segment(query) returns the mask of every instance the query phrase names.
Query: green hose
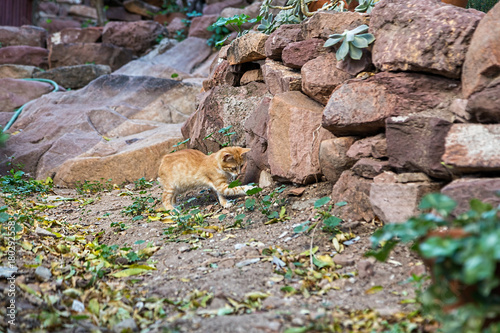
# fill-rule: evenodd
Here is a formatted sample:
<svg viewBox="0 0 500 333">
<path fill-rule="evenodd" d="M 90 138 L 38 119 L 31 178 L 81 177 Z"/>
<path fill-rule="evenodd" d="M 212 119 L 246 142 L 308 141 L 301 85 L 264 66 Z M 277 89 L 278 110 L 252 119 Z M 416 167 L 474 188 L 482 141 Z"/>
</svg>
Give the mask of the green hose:
<svg viewBox="0 0 500 333">
<path fill-rule="evenodd" d="M 23 105 L 17 110 L 3 129 L 2 132 L 4 132 L 8 130 L 13 124 L 21 113 L 24 108 L 29 102 Z M 26 78 L 22 80 L 31 81 L 35 81 L 46 82 L 51 84 L 54 86 L 54 90 L 51 92 L 55 92 L 59 91 L 59 87 L 57 83 L 53 81 L 48 79 L 36 78 Z"/>
</svg>

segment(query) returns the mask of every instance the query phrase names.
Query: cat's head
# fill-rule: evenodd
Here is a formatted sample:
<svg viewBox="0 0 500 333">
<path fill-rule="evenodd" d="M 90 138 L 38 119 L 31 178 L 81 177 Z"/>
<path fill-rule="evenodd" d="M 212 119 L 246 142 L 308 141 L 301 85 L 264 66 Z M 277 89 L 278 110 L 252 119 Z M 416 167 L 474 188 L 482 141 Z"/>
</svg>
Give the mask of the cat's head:
<svg viewBox="0 0 500 333">
<path fill-rule="evenodd" d="M 221 166 L 222 170 L 232 175 L 232 176 L 236 176 L 241 173 L 241 169 L 245 161 L 244 155 L 251 150 L 250 148 L 234 147 L 225 147 L 218 152 L 219 161 Z"/>
</svg>

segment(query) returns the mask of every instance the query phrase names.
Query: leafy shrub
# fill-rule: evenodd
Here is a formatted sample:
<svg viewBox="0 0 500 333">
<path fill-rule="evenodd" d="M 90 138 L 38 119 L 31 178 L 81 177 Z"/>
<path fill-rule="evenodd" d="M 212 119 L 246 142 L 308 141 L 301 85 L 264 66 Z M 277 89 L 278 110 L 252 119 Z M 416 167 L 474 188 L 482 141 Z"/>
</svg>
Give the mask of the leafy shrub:
<svg viewBox="0 0 500 333">
<path fill-rule="evenodd" d="M 111 191 L 113 188 L 113 184 L 111 183 L 112 179 L 107 179 L 109 180 L 104 181 L 104 178 L 101 178 L 101 181 L 89 181 L 85 180 L 82 184 L 82 182 L 77 180 L 75 190 L 76 188 L 77 193 L 81 195 L 92 194 L 105 191 Z"/>
<path fill-rule="evenodd" d="M 487 12 L 496 5 L 499 1 L 500 0 L 469 0 L 468 3 L 467 8 L 473 8 L 480 11 Z"/>
<path fill-rule="evenodd" d="M 9 174 L 0 178 L 0 191 L 4 193 L 9 193 L 15 196 L 25 196 L 29 195 L 33 193 L 46 193 L 50 191 L 52 187 L 52 182 L 50 178 L 49 178 L 44 182 L 32 179 L 26 176 L 25 172 L 18 170 L 10 169 Z"/>
<path fill-rule="evenodd" d="M 388 224 L 373 234 L 371 243 L 375 246 L 382 245 L 381 249 L 367 253 L 382 261 L 386 260 L 393 247 L 400 242 L 412 244 L 411 248 L 426 262 L 432 274 L 432 283 L 420 298 L 424 310 L 429 312 L 442 322 L 442 332 L 480 332 L 488 321 L 493 318 L 500 319 L 500 246 L 500 219 L 499 208 L 475 199 L 470 200 L 470 211 L 453 218 L 451 214 L 457 203 L 447 196 L 440 194 L 429 194 L 422 199 L 419 208 L 423 210 L 431 210 L 431 212 L 412 217 L 402 224 Z M 443 308 L 456 310 L 446 312 Z"/>
</svg>

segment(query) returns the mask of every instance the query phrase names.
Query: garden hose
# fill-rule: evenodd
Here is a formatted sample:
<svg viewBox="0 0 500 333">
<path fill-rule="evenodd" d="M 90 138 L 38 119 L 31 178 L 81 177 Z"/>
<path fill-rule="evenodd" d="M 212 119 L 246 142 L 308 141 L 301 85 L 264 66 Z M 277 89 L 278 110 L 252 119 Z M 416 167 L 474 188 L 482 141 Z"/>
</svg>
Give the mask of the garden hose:
<svg viewBox="0 0 500 333">
<path fill-rule="evenodd" d="M 23 105 L 17 110 L 3 129 L 2 132 L 4 132 L 8 130 L 13 124 L 21 113 L 24 108 L 29 102 L 28 102 Z M 26 78 L 21 80 L 31 81 L 35 81 L 46 82 L 51 84 L 54 86 L 54 90 L 51 92 L 55 92 L 59 91 L 59 87 L 57 83 L 53 81 L 48 79 L 36 78 Z"/>
</svg>

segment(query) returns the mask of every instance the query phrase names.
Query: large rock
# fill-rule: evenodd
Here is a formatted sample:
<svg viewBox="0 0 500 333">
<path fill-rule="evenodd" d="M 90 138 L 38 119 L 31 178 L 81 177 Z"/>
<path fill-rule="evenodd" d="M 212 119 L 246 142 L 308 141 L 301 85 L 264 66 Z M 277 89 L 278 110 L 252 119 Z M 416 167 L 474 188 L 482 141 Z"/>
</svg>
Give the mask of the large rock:
<svg viewBox="0 0 500 333">
<path fill-rule="evenodd" d="M 394 117 L 387 119 L 386 129 L 387 151 L 389 158 L 390 166 L 399 171 L 418 171 L 423 172 L 433 177 L 447 179 L 451 177 L 451 173 L 441 162 L 443 153 L 445 149 L 445 137 L 452 124 L 448 121 L 438 118 L 415 116 L 410 117 Z"/>
<path fill-rule="evenodd" d="M 129 22 L 134 21 L 138 21 L 142 19 L 140 15 L 127 12 L 125 8 L 123 7 L 110 7 L 106 10 L 105 14 L 108 20 L 123 21 L 127 21 Z"/>
<path fill-rule="evenodd" d="M 375 136 L 361 139 L 352 144 L 347 152 L 347 156 L 354 159 L 358 159 L 367 157 L 380 158 L 387 158 L 387 144 L 385 135 L 382 133 Z"/>
<path fill-rule="evenodd" d="M 40 27 L 45 29 L 51 34 L 56 32 L 61 31 L 67 28 L 81 28 L 81 24 L 79 21 L 69 18 L 52 18 L 54 19 L 40 21 L 39 24 Z"/>
<path fill-rule="evenodd" d="M 282 58 L 284 66 L 290 67 L 295 69 L 299 69 L 306 63 L 310 60 L 317 58 L 321 54 L 326 52 L 323 46 L 325 40 L 318 38 L 313 38 L 302 41 L 293 42 L 288 45 L 283 49 L 282 54 Z"/>
<path fill-rule="evenodd" d="M 240 81 L 244 74 L 250 72 L 248 71 L 257 70 L 260 66 L 256 63 L 251 62 L 235 65 L 229 65 L 228 61 L 220 59 L 220 63 L 216 66 L 210 75 L 208 79 L 203 82 L 203 86 L 205 91 L 209 90 L 216 86 L 220 85 L 241 86 Z"/>
<path fill-rule="evenodd" d="M 212 30 L 211 32 L 206 29 L 218 20 L 219 15 L 202 15 L 204 16 L 193 17 L 190 24 L 188 37 L 196 37 L 200 38 L 209 39 L 213 34 Z"/>
<path fill-rule="evenodd" d="M 454 124 L 450 129 L 446 137 L 444 149 L 444 153 L 442 157 L 443 162 L 459 172 L 496 171 L 500 171 L 500 125 L 496 124 L 491 125 L 475 124 Z"/>
<path fill-rule="evenodd" d="M 232 41 L 227 51 L 227 59 L 230 64 L 233 65 L 264 59 L 266 58 L 265 54 L 265 50 L 264 46 L 267 39 L 268 39 L 268 35 L 261 33 L 248 33 Z"/>
<path fill-rule="evenodd" d="M 133 50 L 135 54 L 139 55 L 142 54 L 156 44 L 156 39 L 161 35 L 165 36 L 167 33 L 166 28 L 157 22 L 143 20 L 145 21 L 127 22 L 110 22 L 105 25 L 102 38 L 103 43 L 108 43 Z"/>
<path fill-rule="evenodd" d="M 363 24 L 369 25 L 370 19 L 370 15 L 353 12 L 345 12 L 339 13 L 331 11 L 318 11 L 320 12 L 315 12 L 313 16 L 302 24 L 303 35 L 305 39 L 314 38 L 321 38 L 326 40 L 332 34 L 341 34 L 346 30 L 351 30 Z"/>
<path fill-rule="evenodd" d="M 246 146 L 245 133 L 243 125 L 255 108 L 261 103 L 262 99 L 269 96 L 265 84 L 254 82 L 247 85 L 239 87 L 225 86 L 215 86 L 208 94 L 208 95 L 199 106 L 196 112 L 188 120 L 182 128 L 182 133 L 185 138 L 190 138 L 189 147 L 197 149 L 205 153 L 218 151 L 221 147 L 219 143 L 225 143 L 229 142 L 230 145 Z M 229 130 L 236 133 L 228 137 L 218 131 L 229 126 L 233 127 Z M 213 135 L 209 138 L 205 139 L 209 134 Z"/>
<path fill-rule="evenodd" d="M 269 107 L 268 140 L 268 158 L 272 176 L 279 180 L 288 181 L 301 184 L 305 184 L 321 180 L 321 170 L 319 160 L 319 148 L 321 141 L 334 137 L 320 126 L 323 107 L 319 104 L 300 92 L 293 91 L 280 94 L 274 96 Z"/>
<path fill-rule="evenodd" d="M 172 145 L 181 140 L 180 127 L 195 107 L 194 103 L 198 88 L 177 81 L 145 77 L 136 77 L 108 75 L 97 79 L 81 90 L 68 92 L 47 94 L 26 106 L 20 117 L 10 130 L 21 132 L 9 138 L 0 165 L 1 172 L 6 172 L 8 156 L 13 156 L 12 162 L 24 164 L 26 172 L 39 179 L 52 176 L 56 184 L 68 186 L 77 181 L 90 180 L 111 179 L 115 182 L 132 181 L 142 177 L 154 178 L 162 155 L 170 151 Z M 132 167 L 123 167 L 132 163 Z"/>
<path fill-rule="evenodd" d="M 48 49 L 51 45 L 63 43 L 63 44 L 78 43 L 97 43 L 101 39 L 102 35 L 102 28 L 88 27 L 90 28 L 67 28 L 55 33 L 51 34 L 48 40 Z"/>
<path fill-rule="evenodd" d="M 38 47 L 26 46 L 10 46 L 6 47 L 0 47 L 0 64 L 9 64 L 22 65 L 35 66 L 44 69 L 48 69 L 48 59 L 49 53 L 47 49 Z"/>
<path fill-rule="evenodd" d="M 59 67 L 51 70 L 37 72 L 32 76 L 35 78 L 40 78 L 52 80 L 65 88 L 76 89 L 82 88 L 98 77 L 112 73 L 111 72 L 111 68 L 106 65 L 101 65 L 87 64 L 85 65 L 79 65 L 63 67 Z"/>
<path fill-rule="evenodd" d="M 216 2 L 205 5 L 203 9 L 203 15 L 216 15 L 220 16 L 221 13 L 223 9 L 232 7 L 235 8 L 240 8 L 244 7 L 249 4 L 244 0 L 223 0 L 225 1 Z"/>
<path fill-rule="evenodd" d="M 206 40 L 195 37 L 189 37 L 163 53 L 157 53 L 152 56 L 147 55 L 131 62 L 113 73 L 120 74 L 140 76 L 144 75 L 164 78 L 170 78 L 174 73 L 180 76 L 189 76 L 198 66 L 210 56 L 211 52 L 211 48 L 206 44 Z"/>
<path fill-rule="evenodd" d="M 133 54 L 130 50 L 110 44 L 98 43 L 75 43 L 71 44 L 53 44 L 49 56 L 49 62 L 51 68 L 66 66 L 83 65 L 81 64 L 92 63 L 104 65 L 108 65 L 113 71 L 121 67 L 133 59 Z"/>
<path fill-rule="evenodd" d="M 354 165 L 351 170 L 357 175 L 366 178 L 372 179 L 378 175 L 386 171 L 390 171 L 390 166 L 388 161 L 384 160 L 384 161 L 378 159 L 368 158 L 362 158 L 357 161 Z"/>
<path fill-rule="evenodd" d="M 385 119 L 391 116 L 405 116 L 420 113 L 452 120 L 452 114 L 448 109 L 460 90 L 458 81 L 440 77 L 414 73 L 395 73 L 381 72 L 365 80 L 356 79 L 350 80 L 338 87 L 333 92 L 325 108 L 322 125 L 336 135 L 370 135 L 382 131 L 385 126 Z"/>
<path fill-rule="evenodd" d="M 265 46 L 265 53 L 266 57 L 272 59 L 277 60 L 281 60 L 282 52 L 285 47 L 291 43 L 301 41 L 304 39 L 302 33 L 302 29 L 300 25 L 296 24 L 285 24 L 287 25 L 282 25 L 272 33 L 271 33 L 266 41 Z"/>
<path fill-rule="evenodd" d="M 500 43 L 498 43 L 500 36 L 500 4 L 497 3 L 484 17 L 479 23 L 474 33 L 470 42 L 470 46 L 465 56 L 465 61 L 463 65 L 462 78 L 462 86 L 464 98 L 469 98 L 472 93 L 479 91 L 483 89 L 500 76 Z"/>
<path fill-rule="evenodd" d="M 347 204 L 343 206 L 334 206 L 332 214 L 346 221 L 364 221 L 368 222 L 372 221 L 375 217 L 370 201 L 370 190 L 373 180 L 357 176 L 350 170 L 348 170 L 343 172 L 338 180 L 333 187 L 331 197 L 334 202 L 347 202 Z"/>
<path fill-rule="evenodd" d="M 20 27 L 6 26 L 0 26 L 0 45 L 3 47 L 21 45 L 39 47 L 44 48 L 46 43 L 47 33 L 45 29 L 39 27 L 33 26 L 29 26 L 25 25 Z"/>
<path fill-rule="evenodd" d="M 269 97 L 264 97 L 261 102 L 250 115 L 244 124 L 246 145 L 247 148 L 251 148 L 250 152 L 246 154 L 247 162 L 244 183 L 255 182 L 255 183 L 259 181 L 260 171 L 270 169 L 268 161 L 268 138 L 267 131 L 269 119 L 269 109 L 271 98 Z"/>
<path fill-rule="evenodd" d="M 370 202 L 376 216 L 384 223 L 400 223 L 404 222 L 409 218 L 418 214 L 418 207 L 422 197 L 426 194 L 439 191 L 440 187 L 439 183 L 422 182 L 414 183 L 379 183 L 376 181 L 371 185 L 370 192 Z"/>
<path fill-rule="evenodd" d="M 53 18 L 49 20 L 42 20 L 38 23 L 40 27 L 46 29 L 50 35 L 51 34 L 60 31 L 61 31 L 67 28 L 81 28 L 81 24 L 79 21 L 67 17 L 63 18 L 62 17 L 60 18 Z"/>
<path fill-rule="evenodd" d="M 455 6 L 450 6 L 434 0 L 411 0 L 407 1 L 391 0 L 384 0 L 374 8 L 371 14 L 370 31 L 376 38 L 372 52 L 372 60 L 376 67 L 384 71 L 419 71 L 437 74 L 456 79 L 460 77 L 462 67 L 470 41 L 475 29 L 484 14 L 475 10 L 468 10 Z"/>
<path fill-rule="evenodd" d="M 284 65 L 279 62 L 268 59 L 262 67 L 262 73 L 267 87 L 270 92 L 274 95 L 285 92 L 292 91 L 301 91 L 301 74 L 298 72 Z"/>
<path fill-rule="evenodd" d="M 49 83 L 6 78 L 4 79 L 0 79 L 0 111 L 11 112 L 20 107 L 24 104 L 52 91 L 55 88 Z"/>
<path fill-rule="evenodd" d="M 478 123 L 500 123 L 500 75 L 498 78 L 491 82 L 482 90 L 472 94 L 469 98 L 466 108 L 468 116 Z"/>
<path fill-rule="evenodd" d="M 313 59 L 304 64 L 301 69 L 302 81 L 302 91 L 308 96 L 324 105 L 326 105 L 333 90 L 345 81 L 353 77 L 353 76 L 341 70 L 336 67 L 337 62 L 334 53 L 328 52 Z"/>
<path fill-rule="evenodd" d="M 93 19 L 97 19 L 97 12 L 96 8 L 84 5 L 73 5 L 69 7 L 68 13 L 73 16 L 89 18 Z"/>
<path fill-rule="evenodd" d="M 16 79 L 27 78 L 31 78 L 37 67 L 33 66 L 17 65 L 0 65 L 0 78 L 11 78 Z"/>
<path fill-rule="evenodd" d="M 500 188 L 500 178 L 466 178 L 455 180 L 441 189 L 441 193 L 446 195 L 457 201 L 457 207 L 453 212 L 456 216 L 469 210 L 469 204 L 471 199 L 478 199 L 484 202 L 489 203 L 496 207 L 500 204 L 500 198 L 497 194 Z"/>
<path fill-rule="evenodd" d="M 319 152 L 319 158 L 321 171 L 328 181 L 335 183 L 340 177 L 343 172 L 351 168 L 355 164 L 356 160 L 347 156 L 347 152 L 357 138 L 354 137 L 341 137 L 321 141 Z"/>
</svg>

